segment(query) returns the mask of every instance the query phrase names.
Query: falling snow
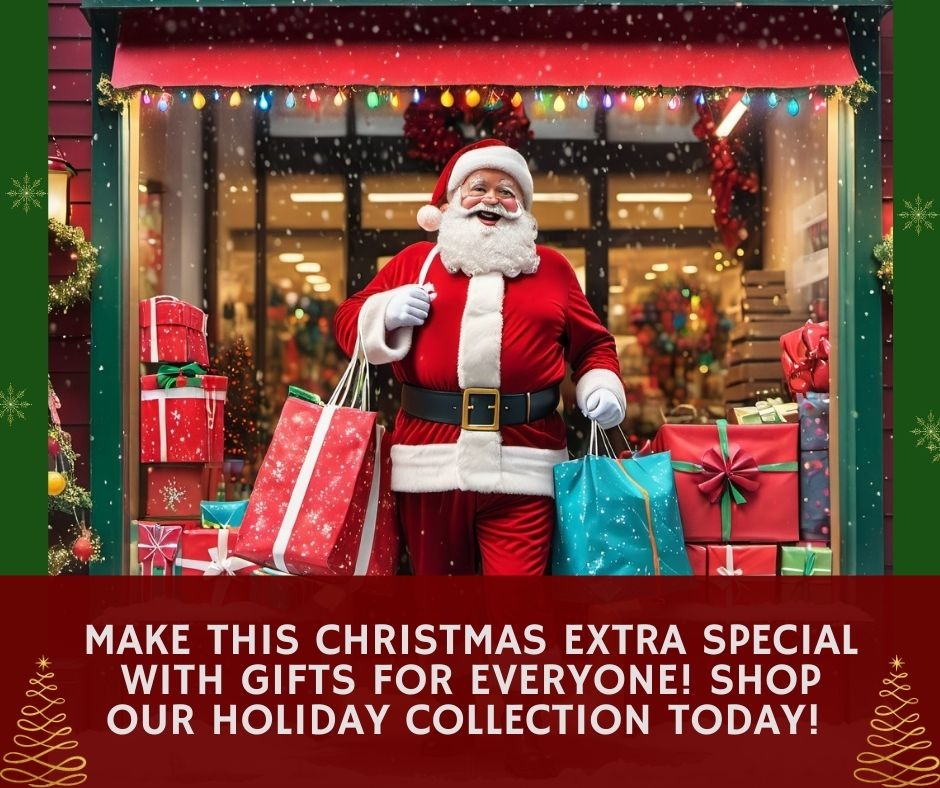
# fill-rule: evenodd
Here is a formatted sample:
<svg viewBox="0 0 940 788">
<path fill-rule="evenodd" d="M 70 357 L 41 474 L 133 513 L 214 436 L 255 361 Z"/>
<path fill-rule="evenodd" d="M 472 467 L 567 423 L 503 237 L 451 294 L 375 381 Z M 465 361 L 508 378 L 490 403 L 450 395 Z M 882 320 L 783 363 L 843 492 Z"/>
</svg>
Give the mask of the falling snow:
<svg viewBox="0 0 940 788">
<path fill-rule="evenodd" d="M 41 198 L 47 193 L 40 188 L 41 182 L 39 179 L 31 179 L 30 175 L 26 173 L 20 181 L 14 178 L 12 179 L 13 187 L 6 195 L 13 198 L 12 208 L 22 208 L 25 213 L 29 213 L 31 208 L 41 208 Z"/>
<path fill-rule="evenodd" d="M 932 231 L 933 226 L 930 220 L 940 216 L 938 213 L 932 210 L 933 199 L 922 203 L 921 195 L 917 194 L 913 206 L 908 200 L 904 200 L 905 210 L 898 215 L 907 222 L 902 226 L 905 230 L 913 228 L 918 236 L 924 227 Z"/>
<path fill-rule="evenodd" d="M 933 463 L 940 461 L 940 419 L 937 419 L 931 411 L 926 419 L 919 417 L 916 418 L 917 426 L 911 432 L 916 437 L 916 446 L 923 446 L 932 456 Z"/>
<path fill-rule="evenodd" d="M 15 419 L 25 419 L 24 408 L 28 407 L 30 403 L 26 402 L 24 398 L 25 389 L 15 393 L 12 383 L 8 387 L 6 392 L 0 391 L 0 421 L 6 419 L 9 426 L 12 426 Z"/>
</svg>

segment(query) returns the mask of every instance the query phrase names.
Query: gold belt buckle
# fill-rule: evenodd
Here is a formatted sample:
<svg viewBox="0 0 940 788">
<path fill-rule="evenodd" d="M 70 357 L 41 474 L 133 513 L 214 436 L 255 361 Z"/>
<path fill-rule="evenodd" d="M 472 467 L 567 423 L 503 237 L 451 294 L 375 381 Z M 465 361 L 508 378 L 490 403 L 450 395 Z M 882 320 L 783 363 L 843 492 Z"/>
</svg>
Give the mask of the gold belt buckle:
<svg viewBox="0 0 940 788">
<path fill-rule="evenodd" d="M 463 390 L 462 395 L 461 428 L 470 431 L 500 431 L 500 391 L 494 388 L 472 387 Z M 493 410 L 493 419 L 491 423 L 475 424 L 470 423 L 470 412 L 474 406 L 469 402 L 472 395 L 486 395 L 494 398 L 494 404 L 486 407 Z"/>
</svg>

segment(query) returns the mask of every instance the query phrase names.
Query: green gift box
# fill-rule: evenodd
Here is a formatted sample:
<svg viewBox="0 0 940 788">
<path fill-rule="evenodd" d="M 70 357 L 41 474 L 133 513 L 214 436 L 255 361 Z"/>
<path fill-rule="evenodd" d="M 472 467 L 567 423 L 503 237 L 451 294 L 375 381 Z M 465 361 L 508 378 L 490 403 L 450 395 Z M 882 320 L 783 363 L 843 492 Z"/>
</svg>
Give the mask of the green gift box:
<svg viewBox="0 0 940 788">
<path fill-rule="evenodd" d="M 781 551 L 781 566 L 780 575 L 789 576 L 832 575 L 832 553 L 831 548 L 825 547 L 799 546 L 782 546 Z"/>
</svg>

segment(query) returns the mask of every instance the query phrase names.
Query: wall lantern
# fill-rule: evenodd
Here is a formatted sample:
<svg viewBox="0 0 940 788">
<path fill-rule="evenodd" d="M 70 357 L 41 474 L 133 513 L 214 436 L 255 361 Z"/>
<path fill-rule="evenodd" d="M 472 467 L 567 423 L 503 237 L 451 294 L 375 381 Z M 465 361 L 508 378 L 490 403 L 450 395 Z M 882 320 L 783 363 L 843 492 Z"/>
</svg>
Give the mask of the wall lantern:
<svg viewBox="0 0 940 788">
<path fill-rule="evenodd" d="M 69 219 L 70 210 L 69 197 L 69 181 L 76 174 L 76 170 L 60 155 L 48 156 L 48 213 L 50 219 L 56 219 L 61 222 L 67 224 Z"/>
</svg>

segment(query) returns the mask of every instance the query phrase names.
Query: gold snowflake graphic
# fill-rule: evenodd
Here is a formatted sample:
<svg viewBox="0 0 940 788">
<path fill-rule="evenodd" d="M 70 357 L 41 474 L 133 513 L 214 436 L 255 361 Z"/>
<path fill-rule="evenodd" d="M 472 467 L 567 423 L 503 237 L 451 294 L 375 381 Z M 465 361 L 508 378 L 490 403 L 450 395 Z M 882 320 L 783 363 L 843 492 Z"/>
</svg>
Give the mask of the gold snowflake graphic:
<svg viewBox="0 0 940 788">
<path fill-rule="evenodd" d="M 905 199 L 904 203 L 906 210 L 898 214 L 902 219 L 907 220 L 902 229 L 908 229 L 913 228 L 918 237 L 924 227 L 930 230 L 934 229 L 931 220 L 939 216 L 940 214 L 932 210 L 933 199 L 923 202 L 921 196 L 918 194 L 913 205 Z"/>
<path fill-rule="evenodd" d="M 26 173 L 20 181 L 14 178 L 12 179 L 13 187 L 6 195 L 13 198 L 12 208 L 22 208 L 25 213 L 29 213 L 31 208 L 41 208 L 41 203 L 40 199 L 47 193 L 40 188 L 41 182 L 39 179 L 31 179 L 30 175 Z"/>
<path fill-rule="evenodd" d="M 940 422 L 931 411 L 926 419 L 919 417 L 916 418 L 917 426 L 911 432 L 916 437 L 916 446 L 924 446 L 931 455 L 933 462 L 940 462 Z"/>
<path fill-rule="evenodd" d="M 170 511 L 175 512 L 177 504 L 181 503 L 185 496 L 185 491 L 177 486 L 175 480 L 172 480 L 162 487 L 160 491 L 166 508 Z"/>
<path fill-rule="evenodd" d="M 14 419 L 25 419 L 24 409 L 30 404 L 24 400 L 25 390 L 15 392 L 11 382 L 6 392 L 0 390 L 0 421 L 6 419 L 9 426 L 13 425 Z"/>
</svg>

